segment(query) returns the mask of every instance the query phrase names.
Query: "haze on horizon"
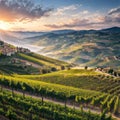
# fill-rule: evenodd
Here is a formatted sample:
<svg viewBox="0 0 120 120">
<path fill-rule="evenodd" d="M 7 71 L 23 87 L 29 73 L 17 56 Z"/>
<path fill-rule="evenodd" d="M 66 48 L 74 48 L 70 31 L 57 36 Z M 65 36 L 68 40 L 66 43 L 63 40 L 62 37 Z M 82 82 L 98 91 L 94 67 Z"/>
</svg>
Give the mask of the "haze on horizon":
<svg viewBox="0 0 120 120">
<path fill-rule="evenodd" d="M 59 0 L 61 1 L 55 0 L 0 0 L 0 29 L 14 31 L 49 31 L 53 30 L 70 29 L 80 30 L 85 29 L 99 29 L 116 26 L 120 27 L 120 0 Z"/>
</svg>

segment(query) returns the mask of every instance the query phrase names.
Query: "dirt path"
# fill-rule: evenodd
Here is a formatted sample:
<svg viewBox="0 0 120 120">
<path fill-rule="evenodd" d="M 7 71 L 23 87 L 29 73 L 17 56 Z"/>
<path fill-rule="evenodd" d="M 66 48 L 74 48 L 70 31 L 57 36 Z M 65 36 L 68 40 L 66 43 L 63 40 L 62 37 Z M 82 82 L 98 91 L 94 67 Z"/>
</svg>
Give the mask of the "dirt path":
<svg viewBox="0 0 120 120">
<path fill-rule="evenodd" d="M 55 99 L 45 98 L 44 96 L 44 101 L 47 102 L 51 102 L 55 104 L 62 105 L 60 106 L 65 106 L 65 103 L 60 101 L 54 100 Z M 102 112 L 98 109 L 94 109 L 86 107 L 83 107 L 83 111 L 87 111 L 86 112 L 90 110 L 91 114 L 92 113 L 100 114 Z M 77 110 L 80 109 L 80 106 L 75 105 L 75 106 L 69 103 L 68 102 L 66 106 L 68 106 L 66 107 L 77 109 Z M 32 98 L 41 99 L 41 97 L 39 96 L 34 95 L 27 93 L 26 92 L 25 96 L 32 97 Z M 120 120 L 120 116 L 118 116 L 118 117 L 113 115 L 111 116 L 117 120 Z M 21 95 L 24 94 L 20 91 L 18 91 L 14 90 L 14 93 L 21 94 Z M 3 87 L 5 88 L 4 89 L 12 92 L 12 90 L 8 88 Z"/>
</svg>

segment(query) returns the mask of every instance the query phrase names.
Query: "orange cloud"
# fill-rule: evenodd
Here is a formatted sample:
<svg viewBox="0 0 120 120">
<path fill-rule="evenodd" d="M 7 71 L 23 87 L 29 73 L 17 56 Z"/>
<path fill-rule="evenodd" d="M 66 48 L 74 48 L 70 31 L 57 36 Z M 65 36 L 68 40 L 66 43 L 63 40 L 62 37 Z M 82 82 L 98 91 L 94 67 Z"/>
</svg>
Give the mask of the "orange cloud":
<svg viewBox="0 0 120 120">
<path fill-rule="evenodd" d="M 30 0 L 0 0 L 0 20 L 3 21 L 12 22 L 17 21 L 26 20 L 30 19 L 28 20 L 38 19 L 44 16 L 49 16 L 49 13 L 54 9 L 48 8 L 49 9 L 44 9 L 41 7 L 39 6 L 41 5 L 36 5 Z"/>
</svg>

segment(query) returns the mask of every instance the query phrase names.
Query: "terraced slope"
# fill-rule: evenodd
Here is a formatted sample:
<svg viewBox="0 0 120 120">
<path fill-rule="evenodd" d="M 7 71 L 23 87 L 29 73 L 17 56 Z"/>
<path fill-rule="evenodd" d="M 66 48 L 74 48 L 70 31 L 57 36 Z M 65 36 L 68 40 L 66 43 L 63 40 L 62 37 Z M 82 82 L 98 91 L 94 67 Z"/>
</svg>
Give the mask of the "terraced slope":
<svg viewBox="0 0 120 120">
<path fill-rule="evenodd" d="M 24 59 L 32 62 L 41 66 L 56 67 L 58 67 L 60 70 L 60 66 L 68 66 L 69 64 L 65 62 L 58 60 L 48 57 L 34 53 L 30 52 L 32 53 L 27 54 L 19 53 L 18 56 L 19 57 L 22 59 Z"/>
<path fill-rule="evenodd" d="M 19 74 L 41 74 L 44 72 L 45 73 L 61 69 L 61 66 L 65 66 L 66 67 L 70 65 L 71 64 L 69 64 L 65 62 L 54 59 L 44 56 L 37 54 L 30 52 L 32 53 L 27 54 L 23 53 L 17 53 L 13 55 L 8 57 L 9 56 L 0 56 L 1 60 L 0 58 L 0 73 L 3 74 L 3 73 L 6 74 L 16 74 L 14 73 Z M 43 72 L 41 72 L 42 70 Z M 15 61 L 17 62 L 14 62 Z"/>
</svg>

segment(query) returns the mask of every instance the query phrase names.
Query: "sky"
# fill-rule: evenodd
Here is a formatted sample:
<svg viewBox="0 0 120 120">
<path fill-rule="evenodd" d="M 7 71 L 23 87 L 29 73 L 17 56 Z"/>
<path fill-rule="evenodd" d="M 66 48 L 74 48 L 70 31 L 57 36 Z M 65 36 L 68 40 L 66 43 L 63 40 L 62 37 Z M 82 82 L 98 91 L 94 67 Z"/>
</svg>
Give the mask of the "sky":
<svg viewBox="0 0 120 120">
<path fill-rule="evenodd" d="M 96 29 L 100 29 L 112 27 L 116 26 L 120 27 L 120 0 L 0 0 L 0 29 L 14 31 L 48 31 L 55 30 L 68 29 L 83 30 Z"/>
</svg>

